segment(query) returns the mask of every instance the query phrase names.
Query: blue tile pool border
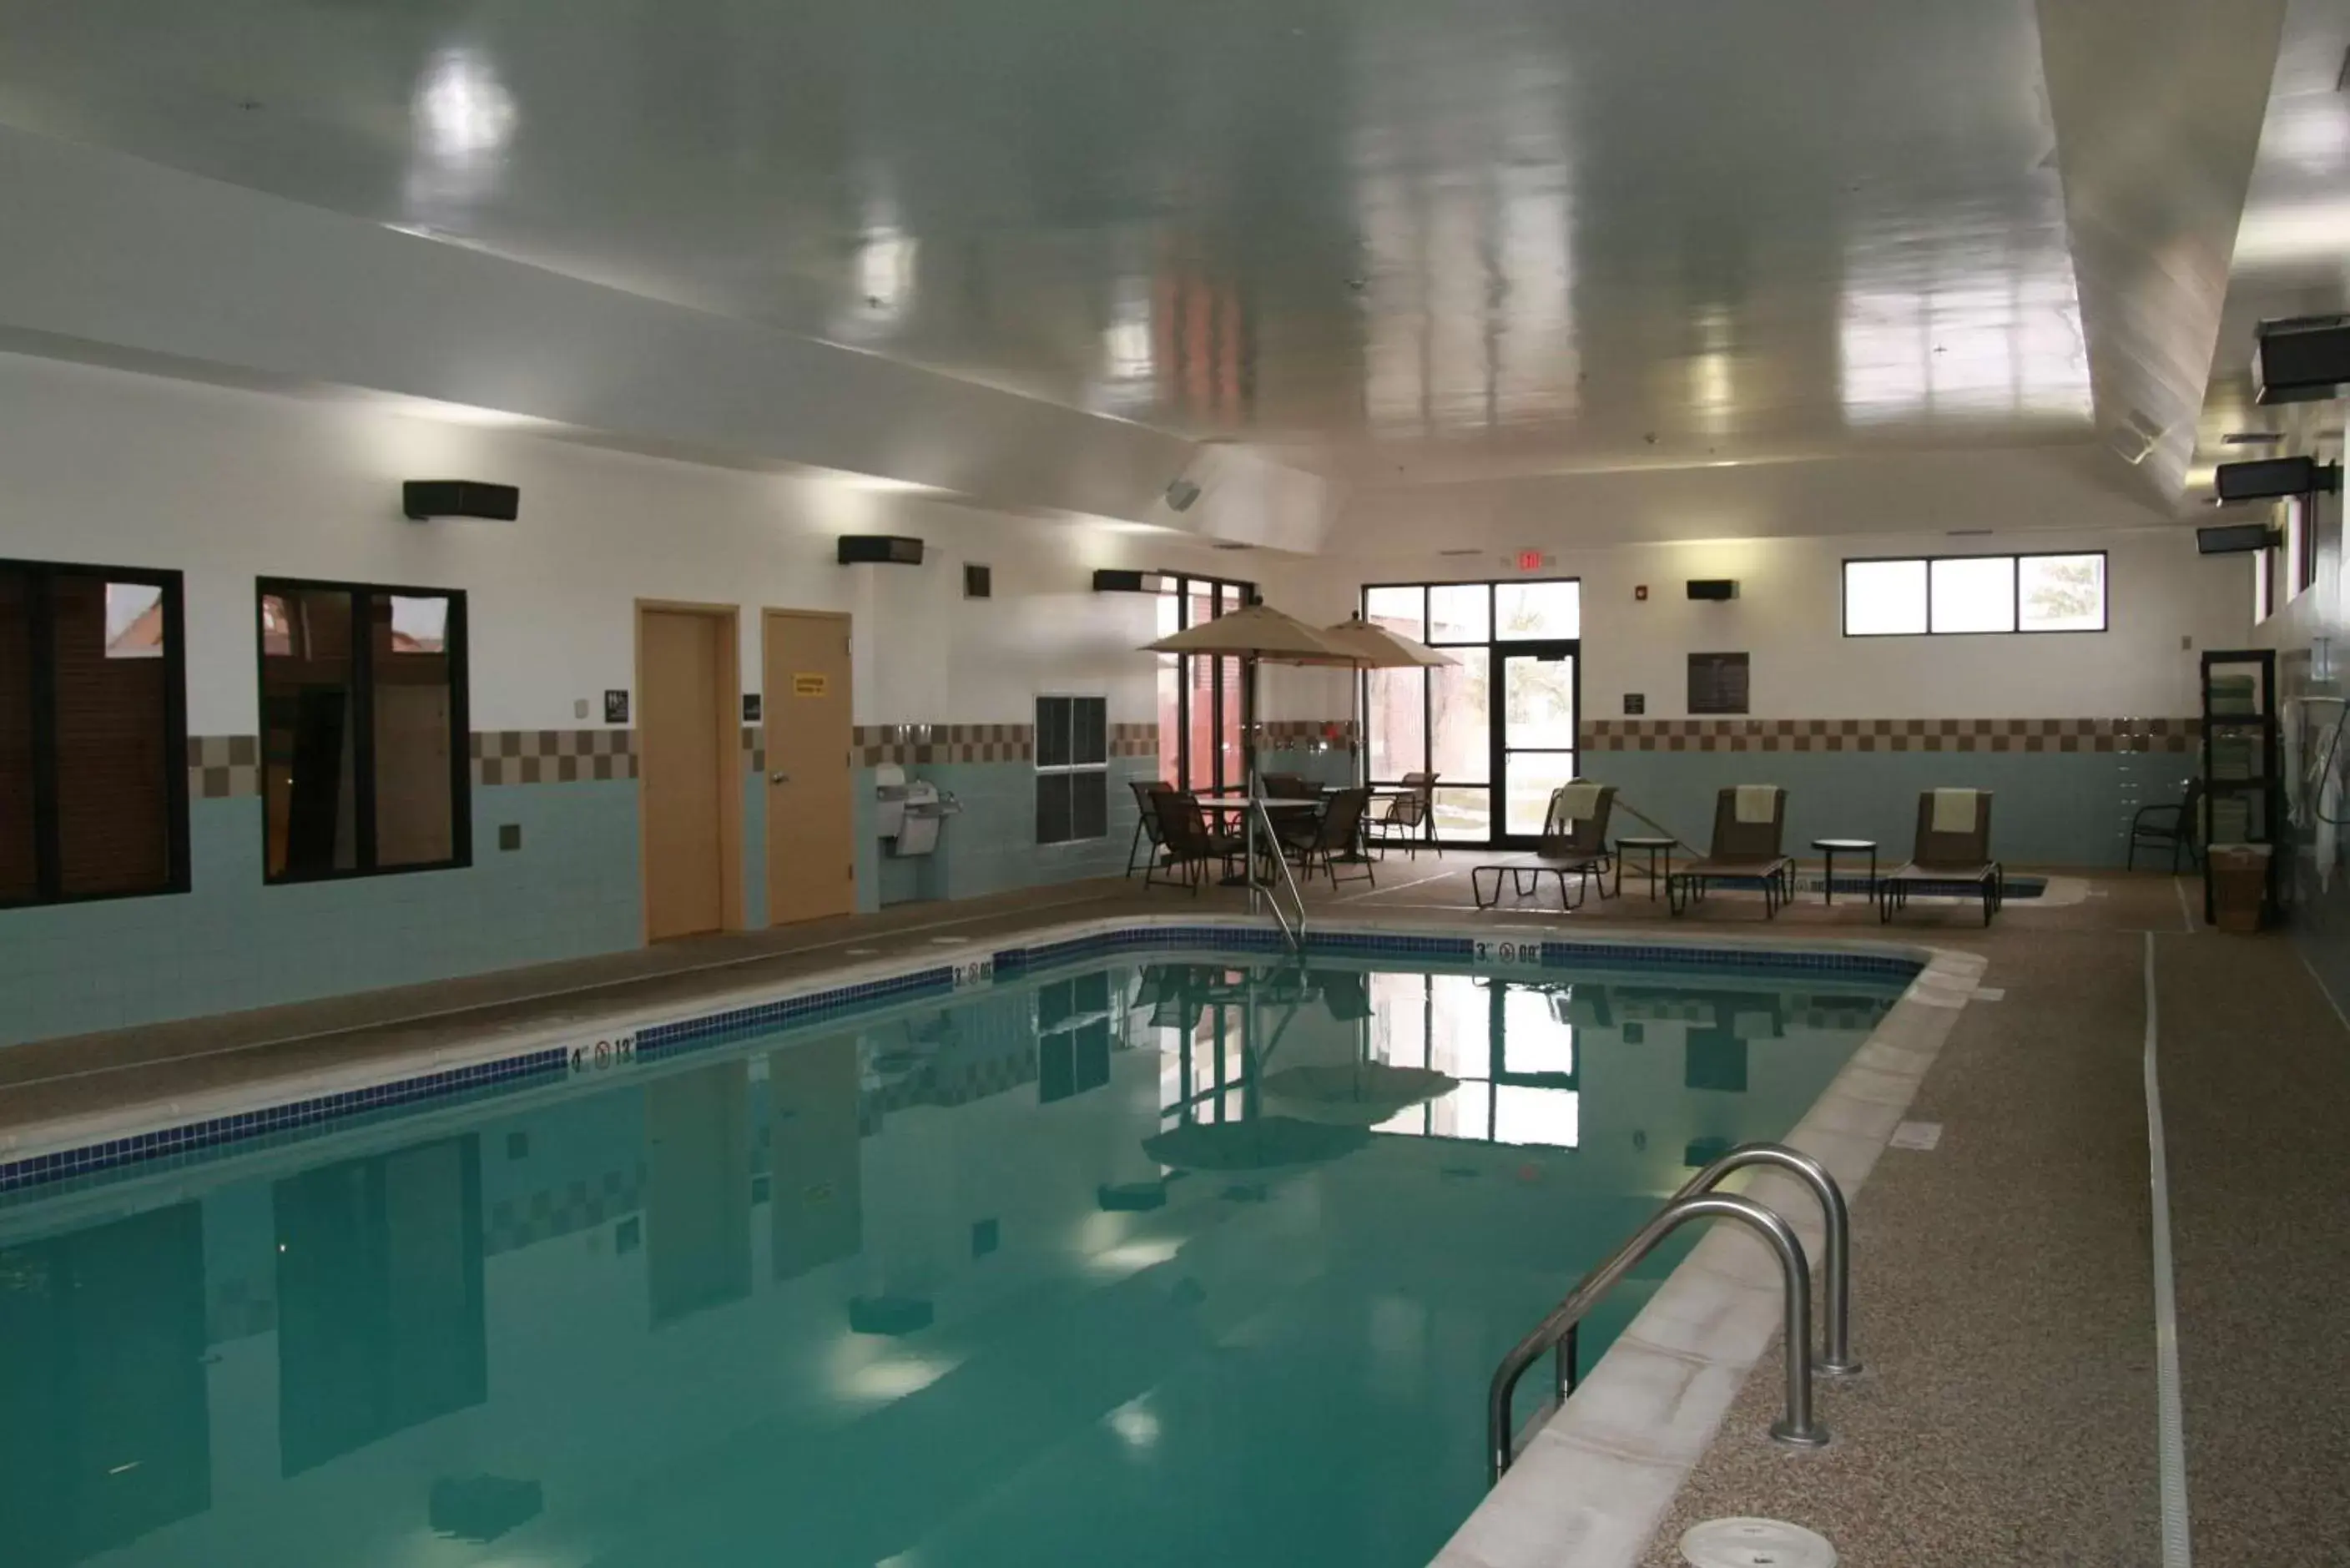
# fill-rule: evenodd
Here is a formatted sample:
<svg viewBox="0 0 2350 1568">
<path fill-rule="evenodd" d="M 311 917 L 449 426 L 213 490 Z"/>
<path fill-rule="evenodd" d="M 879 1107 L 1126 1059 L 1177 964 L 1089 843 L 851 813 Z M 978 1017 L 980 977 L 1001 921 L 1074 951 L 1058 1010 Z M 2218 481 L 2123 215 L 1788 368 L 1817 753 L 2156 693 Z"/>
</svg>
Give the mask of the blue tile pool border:
<svg viewBox="0 0 2350 1568">
<path fill-rule="evenodd" d="M 271 1144 L 434 1105 L 484 1099 L 567 1078 L 582 1066 L 578 1046 L 536 1046 L 505 1057 L 401 1076 L 377 1084 L 201 1119 L 0 1163 L 0 1195 L 20 1194 L 139 1166 L 174 1168 L 235 1146 Z M 907 971 L 613 1032 L 614 1049 L 635 1061 L 663 1061 L 823 1020 L 853 1015 L 971 986 L 1144 949 L 1249 954 L 1283 950 L 1282 933 L 1266 926 L 1203 923 L 1126 926 L 1035 943 L 1002 947 L 962 963 L 926 963 Z M 1811 975 L 1908 981 L 1925 968 L 1925 959 L 1896 953 L 1721 944 L 1555 940 L 1542 935 L 1480 937 L 1443 932 L 1308 931 L 1305 956 L 1399 959 L 1474 964 L 1500 958 L 1505 966 L 1548 969 L 1577 966 Z"/>
</svg>

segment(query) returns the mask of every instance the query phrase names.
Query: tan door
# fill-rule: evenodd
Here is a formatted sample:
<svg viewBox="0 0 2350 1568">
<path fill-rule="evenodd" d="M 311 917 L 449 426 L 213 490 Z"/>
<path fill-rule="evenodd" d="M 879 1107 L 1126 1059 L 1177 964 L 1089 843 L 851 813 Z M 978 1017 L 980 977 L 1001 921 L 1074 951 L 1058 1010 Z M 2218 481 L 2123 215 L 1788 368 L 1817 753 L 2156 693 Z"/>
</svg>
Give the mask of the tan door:
<svg viewBox="0 0 2350 1568">
<path fill-rule="evenodd" d="M 771 922 L 780 924 L 851 912 L 854 897 L 849 618 L 844 615 L 769 610 L 764 617 L 764 666 L 768 910 Z"/>
<path fill-rule="evenodd" d="M 648 607 L 640 610 L 639 753 L 647 937 L 652 941 L 723 929 L 729 922 L 726 789 L 736 785 L 732 702 L 732 618 L 703 612 Z"/>
</svg>

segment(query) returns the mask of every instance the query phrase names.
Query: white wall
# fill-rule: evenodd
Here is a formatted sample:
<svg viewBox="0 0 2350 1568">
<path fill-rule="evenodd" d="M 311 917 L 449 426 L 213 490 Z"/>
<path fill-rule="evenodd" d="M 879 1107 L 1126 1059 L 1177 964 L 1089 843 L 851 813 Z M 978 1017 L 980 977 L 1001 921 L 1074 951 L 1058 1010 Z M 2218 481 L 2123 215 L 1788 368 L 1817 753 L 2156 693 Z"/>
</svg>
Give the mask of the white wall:
<svg viewBox="0 0 2350 1568">
<path fill-rule="evenodd" d="M 1154 635 L 1147 599 L 1089 592 L 1093 568 L 1231 561 L 1170 536 L 986 513 L 824 479 L 757 473 L 619 453 L 506 430 L 473 428 L 354 403 L 237 390 L 57 361 L 0 354 L 0 554 L 185 572 L 191 734 L 251 733 L 256 726 L 254 578 L 265 574 L 466 589 L 471 619 L 472 722 L 476 730 L 569 728 L 601 722 L 601 691 L 634 686 L 633 602 L 639 597 L 741 605 L 744 691 L 760 690 L 758 607 L 838 609 L 854 613 L 857 722 L 1030 722 L 1037 691 L 1101 690 L 1120 722 L 1153 718 L 1152 660 L 1133 650 Z M 521 521 L 407 523 L 398 513 L 400 480 L 447 476 L 513 483 L 522 488 Z M 912 534 L 931 546 L 922 567 L 838 566 L 833 540 L 843 531 Z M 963 601 L 961 564 L 968 558 L 994 567 L 994 598 Z"/>
<path fill-rule="evenodd" d="M 1686 716 L 1686 655 L 1697 651 L 1749 651 L 1752 656 L 1752 714 L 1764 718 L 2169 717 L 2194 713 L 2197 649 L 2246 645 L 2250 602 L 2241 569 L 2197 556 L 2189 526 L 2106 531 L 1997 533 L 1986 537 L 1891 534 L 1629 545 L 1581 551 L 1558 547 L 1562 528 L 1528 542 L 1550 556 L 1543 574 L 1583 580 L 1584 705 L 1595 719 L 1620 715 L 1625 692 L 1642 692 L 1650 719 Z M 1841 636 L 1841 563 L 1846 557 L 1910 554 L 1974 554 L 2079 549 L 2108 552 L 2109 629 L 2106 634 L 1850 639 Z M 1467 558 L 1427 553 L 1332 561 L 1283 572 L 1266 589 L 1278 606 L 1326 622 L 1353 611 L 1361 583 L 1510 576 L 1503 556 Z M 1312 717 L 1348 711 L 1345 680 L 1291 670 L 1269 686 L 1268 716 Z M 1741 596 L 1730 603 L 1690 602 L 1683 585 L 1691 577 L 1735 577 Z"/>
</svg>

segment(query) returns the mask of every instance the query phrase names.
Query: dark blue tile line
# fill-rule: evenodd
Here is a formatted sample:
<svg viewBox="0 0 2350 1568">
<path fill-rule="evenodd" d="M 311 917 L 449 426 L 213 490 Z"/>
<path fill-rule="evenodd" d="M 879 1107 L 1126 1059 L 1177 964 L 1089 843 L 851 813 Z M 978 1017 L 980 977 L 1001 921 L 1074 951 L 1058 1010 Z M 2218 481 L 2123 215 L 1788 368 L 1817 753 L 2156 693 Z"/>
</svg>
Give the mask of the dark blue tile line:
<svg viewBox="0 0 2350 1568">
<path fill-rule="evenodd" d="M 2016 900 L 2040 898 L 2045 893 L 2046 878 L 2035 877 L 2010 877 L 2006 881 L 2006 896 Z M 1865 875 L 1846 876 L 1840 873 L 1835 879 L 1835 891 L 1841 895 L 1866 896 L 1874 891 L 1873 886 Z M 1823 891 L 1823 878 L 1816 874 L 1804 874 L 1798 878 L 1798 887 L 1803 892 L 1816 893 Z M 1953 885 L 1967 896 L 1978 891 L 1978 886 L 1971 882 Z M 1929 885 L 1911 883 L 1913 889 L 1925 888 Z M 1938 888 L 1947 885 L 1934 884 Z"/>
<path fill-rule="evenodd" d="M 182 1163 L 224 1146 L 304 1136 L 323 1126 L 411 1107 L 421 1102 L 484 1095 L 569 1069 L 566 1049 L 550 1048 L 0 1164 L 0 1194 L 84 1179 L 130 1164 Z M 640 1059 L 661 1059 L 920 996 L 952 992 L 955 970 L 944 965 L 652 1026 L 637 1032 L 634 1053 Z M 1884 955 L 1546 940 L 1542 943 L 1542 963 L 1864 974 L 1908 980 L 1923 966 L 1915 961 Z M 1139 949 L 1203 950 L 1214 953 L 1276 952 L 1284 944 L 1279 931 L 1263 928 L 1189 925 L 1126 928 L 1036 946 L 1000 950 L 993 954 L 994 973 L 1007 975 Z M 1308 931 L 1308 952 L 1461 961 L 1475 958 L 1476 940 L 1465 936 Z"/>
<path fill-rule="evenodd" d="M 0 1164 L 0 1194 L 84 1178 L 127 1165 L 162 1161 L 185 1164 L 187 1157 L 295 1129 L 310 1129 L 391 1108 L 472 1095 L 486 1086 L 511 1087 L 546 1075 L 570 1070 L 565 1048 L 549 1049 L 186 1125 Z M 952 990 L 953 969 L 935 968 L 649 1028 L 639 1033 L 636 1048 L 639 1058 L 661 1058 L 769 1033 L 785 1027 L 870 1009 L 911 997 Z"/>
<path fill-rule="evenodd" d="M 952 991 L 954 972 L 951 967 L 936 967 L 914 972 L 649 1027 L 637 1033 L 634 1053 L 639 1059 L 667 1057 L 689 1048 L 700 1049 L 924 994 Z"/>
<path fill-rule="evenodd" d="M 0 1164 L 0 1192 L 69 1179 L 130 1164 L 185 1155 L 322 1124 L 569 1071 L 566 1051 L 554 1048 L 240 1113 Z"/>
<path fill-rule="evenodd" d="M 1887 954 L 1796 951 L 1773 949 L 1721 948 L 1545 940 L 1541 948 L 1543 966 L 1650 967 L 1742 970 L 1747 971 L 1857 974 L 1905 980 L 1914 978 L 1926 966 L 1918 960 Z"/>
</svg>

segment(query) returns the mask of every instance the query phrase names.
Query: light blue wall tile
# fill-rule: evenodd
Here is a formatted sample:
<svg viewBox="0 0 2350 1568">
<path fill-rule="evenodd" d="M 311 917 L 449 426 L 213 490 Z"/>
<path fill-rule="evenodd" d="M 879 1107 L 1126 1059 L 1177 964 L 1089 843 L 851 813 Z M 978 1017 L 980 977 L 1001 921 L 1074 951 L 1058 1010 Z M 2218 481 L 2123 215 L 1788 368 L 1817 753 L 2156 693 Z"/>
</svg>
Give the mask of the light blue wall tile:
<svg viewBox="0 0 2350 1568">
<path fill-rule="evenodd" d="M 764 774 L 756 771 L 746 771 L 743 776 L 743 921 L 748 929 L 760 929 L 767 925 L 766 795 Z"/>
<path fill-rule="evenodd" d="M 280 887 L 262 881 L 262 809 L 257 799 L 191 801 L 191 894 L 0 912 L 0 1044 L 426 981 L 633 948 L 640 938 L 635 783 L 620 781 L 475 789 L 473 798 L 476 864 L 469 868 Z M 522 827 L 523 848 L 501 853 L 496 830 L 508 823 Z"/>
<path fill-rule="evenodd" d="M 1993 853 L 2013 865 L 2118 867 L 2125 857 L 2129 816 L 2140 805 L 2177 798 L 2177 784 L 2192 769 L 2193 758 L 2174 753 L 1809 753 L 1594 752 L 1582 759 L 1588 776 L 1620 788 L 1616 831 L 1637 834 L 1644 830 L 1623 812 L 1628 803 L 1701 846 L 1709 836 L 1718 791 L 1740 784 L 1775 784 L 1789 791 L 1785 844 L 1790 852 L 1807 856 L 1814 836 L 1877 838 L 1888 862 L 1906 858 L 1913 843 L 1918 792 L 1936 787 L 1976 787 L 1993 791 Z"/>
</svg>

